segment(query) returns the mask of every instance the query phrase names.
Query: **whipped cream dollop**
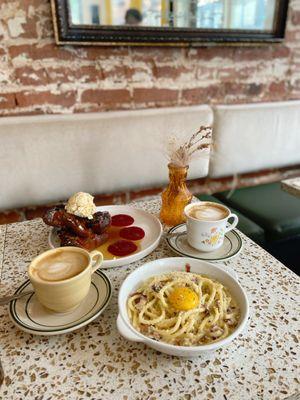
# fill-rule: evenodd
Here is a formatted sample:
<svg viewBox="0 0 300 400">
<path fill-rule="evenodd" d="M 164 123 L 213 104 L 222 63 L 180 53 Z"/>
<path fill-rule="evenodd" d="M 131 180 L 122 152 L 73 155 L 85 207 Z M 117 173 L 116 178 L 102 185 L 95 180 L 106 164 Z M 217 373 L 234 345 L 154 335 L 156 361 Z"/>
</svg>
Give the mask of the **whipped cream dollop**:
<svg viewBox="0 0 300 400">
<path fill-rule="evenodd" d="M 85 218 L 92 219 L 93 215 L 96 211 L 96 207 L 93 201 L 94 197 L 88 193 L 82 192 L 78 192 L 71 196 L 68 201 L 65 207 L 66 211 L 77 216 Z"/>
</svg>

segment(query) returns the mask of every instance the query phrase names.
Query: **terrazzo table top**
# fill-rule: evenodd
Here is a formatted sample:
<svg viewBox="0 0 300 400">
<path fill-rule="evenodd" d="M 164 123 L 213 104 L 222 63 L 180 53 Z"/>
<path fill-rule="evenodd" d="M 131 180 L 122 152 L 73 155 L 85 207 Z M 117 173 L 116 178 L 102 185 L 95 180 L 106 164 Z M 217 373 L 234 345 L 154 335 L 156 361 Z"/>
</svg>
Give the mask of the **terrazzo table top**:
<svg viewBox="0 0 300 400">
<path fill-rule="evenodd" d="M 173 255 L 163 240 L 156 251 L 143 260 L 130 265 L 105 271 L 113 284 L 113 296 L 109 306 L 99 318 L 82 329 L 65 335 L 49 337 L 34 336 L 18 330 L 9 319 L 7 307 L 0 307 L 0 354 L 5 376 L 4 382 L 0 390 L 0 400 L 59 399 L 67 400 L 84 399 L 118 400 L 193 399 L 242 400 L 299 398 L 296 394 L 300 391 L 299 364 L 299 324 L 298 320 L 300 283 L 298 277 L 269 254 L 242 234 L 244 246 L 242 252 L 235 258 L 225 263 L 227 268 L 232 268 L 237 272 L 240 282 L 247 292 L 250 303 L 250 321 L 245 332 L 227 347 L 205 356 L 188 360 L 161 354 L 141 344 L 126 341 L 118 333 L 116 327 L 118 289 L 125 277 L 138 266 L 148 261 Z M 26 278 L 26 269 L 31 259 L 48 248 L 47 240 L 49 229 L 40 219 L 0 227 L 0 254 L 1 278 L 0 295 L 12 293 Z M 145 202 L 137 202 L 133 204 L 154 214 L 158 212 L 160 204 L 158 198 Z"/>
<path fill-rule="evenodd" d="M 285 180 L 282 181 L 281 184 L 282 189 L 291 194 L 295 196 L 300 197 L 300 177 L 296 178 L 293 178 Z"/>
</svg>

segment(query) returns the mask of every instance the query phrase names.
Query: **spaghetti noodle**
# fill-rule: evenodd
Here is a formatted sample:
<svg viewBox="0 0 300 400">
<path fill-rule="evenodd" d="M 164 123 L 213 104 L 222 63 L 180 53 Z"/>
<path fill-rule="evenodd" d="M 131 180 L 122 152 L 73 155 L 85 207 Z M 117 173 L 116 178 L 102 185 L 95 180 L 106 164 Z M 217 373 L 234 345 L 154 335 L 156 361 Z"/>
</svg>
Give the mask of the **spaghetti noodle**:
<svg viewBox="0 0 300 400">
<path fill-rule="evenodd" d="M 240 312 L 228 289 L 219 282 L 202 275 L 188 272 L 172 272 L 167 274 L 155 276 L 149 279 L 134 293 L 128 298 L 127 309 L 129 318 L 134 328 L 143 334 L 155 340 L 175 345 L 188 346 L 194 346 L 208 344 L 225 338 L 234 330 L 238 323 L 240 316 Z"/>
</svg>

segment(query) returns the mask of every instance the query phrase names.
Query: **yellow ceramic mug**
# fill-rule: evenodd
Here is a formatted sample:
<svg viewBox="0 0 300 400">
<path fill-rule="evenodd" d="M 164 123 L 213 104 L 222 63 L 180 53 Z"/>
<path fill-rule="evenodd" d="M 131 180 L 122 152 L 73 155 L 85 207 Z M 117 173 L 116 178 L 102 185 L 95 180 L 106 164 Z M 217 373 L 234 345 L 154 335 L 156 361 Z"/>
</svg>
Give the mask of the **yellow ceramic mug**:
<svg viewBox="0 0 300 400">
<path fill-rule="evenodd" d="M 89 252 L 83 249 L 75 247 L 61 247 L 55 249 L 49 250 L 36 257 L 31 263 L 28 269 L 28 274 L 38 300 L 45 307 L 56 312 L 67 312 L 77 307 L 87 295 L 89 291 L 91 283 L 91 275 L 101 266 L 103 259 L 103 254 L 96 250 Z"/>
</svg>

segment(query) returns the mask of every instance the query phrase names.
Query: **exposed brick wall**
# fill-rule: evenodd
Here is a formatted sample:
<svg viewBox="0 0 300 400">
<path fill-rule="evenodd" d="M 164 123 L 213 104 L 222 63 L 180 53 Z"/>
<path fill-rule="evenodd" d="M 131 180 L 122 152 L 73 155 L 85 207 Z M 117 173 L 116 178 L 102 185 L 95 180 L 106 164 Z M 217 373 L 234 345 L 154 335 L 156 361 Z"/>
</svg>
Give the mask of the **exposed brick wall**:
<svg viewBox="0 0 300 400">
<path fill-rule="evenodd" d="M 192 49 L 163 47 L 159 48 L 113 47 L 57 47 L 54 42 L 50 5 L 49 0 L 0 0 L 0 115 L 85 112 L 118 109 L 127 109 L 207 103 L 233 103 L 300 99 L 300 0 L 290 0 L 290 5 L 286 37 L 284 44 L 276 44 L 263 47 L 211 47 Z"/>
</svg>

